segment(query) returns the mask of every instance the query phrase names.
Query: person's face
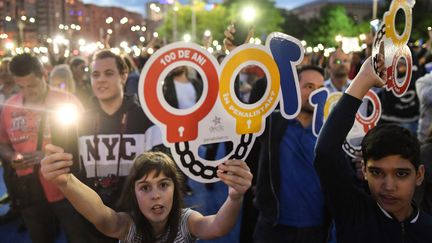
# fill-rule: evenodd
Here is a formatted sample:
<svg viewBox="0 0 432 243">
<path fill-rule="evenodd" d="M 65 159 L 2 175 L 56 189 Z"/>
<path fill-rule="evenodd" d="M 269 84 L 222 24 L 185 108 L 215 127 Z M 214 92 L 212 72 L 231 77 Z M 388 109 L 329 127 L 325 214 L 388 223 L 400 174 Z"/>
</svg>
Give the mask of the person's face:
<svg viewBox="0 0 432 243">
<path fill-rule="evenodd" d="M 398 155 L 390 155 L 378 160 L 368 160 L 365 168 L 364 166 L 365 179 L 367 180 L 372 196 L 383 209 L 393 215 L 399 220 L 403 220 L 407 218 L 411 212 L 411 204 L 416 185 L 417 186 L 421 185 L 424 175 L 424 168 L 422 164 L 416 172 L 412 163 L 408 160 L 403 158 Z"/>
<path fill-rule="evenodd" d="M 397 76 L 398 78 L 402 78 L 405 77 L 406 73 L 407 67 L 405 59 L 400 59 L 398 63 L 397 64 Z"/>
<path fill-rule="evenodd" d="M 169 178 L 161 172 L 157 177 L 154 170 L 135 182 L 135 193 L 140 210 L 154 228 L 160 228 L 160 226 L 164 227 L 167 221 L 172 208 L 173 203 L 174 189 L 174 183 L 171 178 Z"/>
<path fill-rule="evenodd" d="M 120 74 L 115 62 L 115 58 L 105 58 L 93 61 L 92 66 L 91 79 L 91 83 L 94 95 L 96 96 L 99 101 L 109 101 L 123 98 L 123 86 L 127 78 L 127 74 Z"/>
<path fill-rule="evenodd" d="M 312 92 L 317 89 L 323 86 L 324 82 L 324 78 L 318 71 L 312 70 L 306 70 L 301 73 L 299 77 L 300 90 L 301 94 L 302 106 L 301 108 L 302 112 L 313 113 L 314 108 L 312 106 L 309 102 L 309 97 Z"/>
<path fill-rule="evenodd" d="M 60 76 L 54 76 L 56 77 L 51 77 L 50 80 L 51 86 L 62 90 L 67 90 L 66 83 Z"/>
<path fill-rule="evenodd" d="M 329 61 L 329 70 L 332 77 L 337 78 L 347 78 L 350 70 L 351 62 L 350 55 L 346 54 L 342 51 L 341 50 L 337 50 L 331 57 Z"/>
<path fill-rule="evenodd" d="M 47 92 L 46 87 L 47 85 L 43 76 L 39 77 L 32 73 L 31 74 L 21 77 L 16 76 L 14 77 L 15 81 L 15 83 L 19 86 L 24 98 L 25 103 L 38 103 L 42 101 L 44 97 L 46 90 Z"/>
<path fill-rule="evenodd" d="M 86 74 L 86 65 L 85 63 L 81 63 L 74 67 L 71 67 L 71 70 L 75 79 L 78 80 L 83 80 Z"/>
</svg>

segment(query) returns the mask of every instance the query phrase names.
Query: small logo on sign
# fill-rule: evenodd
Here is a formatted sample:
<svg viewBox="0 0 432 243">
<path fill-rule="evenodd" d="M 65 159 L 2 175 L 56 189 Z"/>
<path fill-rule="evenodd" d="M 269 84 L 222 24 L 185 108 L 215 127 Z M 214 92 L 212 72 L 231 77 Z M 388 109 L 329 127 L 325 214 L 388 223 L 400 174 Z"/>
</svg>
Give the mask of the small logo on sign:
<svg viewBox="0 0 432 243">
<path fill-rule="evenodd" d="M 213 126 L 210 126 L 209 130 L 211 133 L 220 132 L 224 131 L 224 126 L 222 126 L 221 119 L 221 117 L 215 116 L 213 120 L 212 119 Z"/>
</svg>

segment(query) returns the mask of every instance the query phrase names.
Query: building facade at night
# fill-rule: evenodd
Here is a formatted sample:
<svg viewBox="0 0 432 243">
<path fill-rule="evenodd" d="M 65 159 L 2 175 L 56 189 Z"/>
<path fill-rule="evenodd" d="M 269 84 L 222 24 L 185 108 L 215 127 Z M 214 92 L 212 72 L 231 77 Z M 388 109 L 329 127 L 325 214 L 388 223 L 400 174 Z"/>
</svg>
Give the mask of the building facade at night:
<svg viewBox="0 0 432 243">
<path fill-rule="evenodd" d="M 141 14 L 133 12 L 117 7 L 104 7 L 92 4 L 85 4 L 79 0 L 2 0 L 0 3 L 0 31 L 1 37 L 0 42 L 13 41 L 18 46 L 23 46 L 32 47 L 44 43 L 48 39 L 60 34 L 71 40 L 74 39 L 83 38 L 89 41 L 101 41 L 110 32 L 112 44 L 116 44 L 123 39 L 125 39 L 132 43 L 137 42 L 139 37 L 142 33 L 131 31 L 131 26 L 145 26 L 145 20 Z M 106 21 L 109 17 L 113 18 L 111 22 Z M 119 22 L 123 19 L 122 23 Z"/>
<path fill-rule="evenodd" d="M 318 17 L 322 8 L 329 5 L 338 5 L 343 6 L 348 14 L 352 16 L 354 20 L 359 20 L 370 19 L 372 16 L 372 8 L 374 0 L 321 0 L 317 1 L 314 1 L 303 5 L 298 7 L 291 10 L 291 12 L 297 16 L 302 20 L 309 20 Z M 378 5 L 381 6 L 384 4 L 385 0 L 377 0 Z"/>
</svg>

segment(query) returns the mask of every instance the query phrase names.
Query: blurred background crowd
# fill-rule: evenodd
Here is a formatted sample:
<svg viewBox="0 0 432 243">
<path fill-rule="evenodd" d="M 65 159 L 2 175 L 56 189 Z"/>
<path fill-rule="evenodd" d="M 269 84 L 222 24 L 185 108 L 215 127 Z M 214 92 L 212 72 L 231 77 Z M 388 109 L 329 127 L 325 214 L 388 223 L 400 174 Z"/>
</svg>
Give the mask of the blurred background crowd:
<svg viewBox="0 0 432 243">
<path fill-rule="evenodd" d="M 242 31 L 247 33 L 237 45 L 248 43 L 255 45 L 265 45 L 266 38 L 271 32 L 280 31 L 299 39 L 304 47 L 304 58 L 298 68 L 312 65 L 324 69 L 324 86 L 333 91 L 343 91 L 358 72 L 362 64 L 370 55 L 374 35 L 380 23 L 379 19 L 390 6 L 390 1 L 338 0 L 309 1 L 292 6 L 290 2 L 268 0 L 254 1 L 229 0 L 221 1 L 204 1 L 200 0 L 180 1 L 175 0 L 143 1 L 141 8 L 130 6 L 126 9 L 115 6 L 98 6 L 97 2 L 76 0 L 2 0 L 0 4 L 0 104 L 21 91 L 8 67 L 13 57 L 25 53 L 30 53 L 40 59 L 46 72 L 49 86 L 74 94 L 87 110 L 92 107 L 91 58 L 96 51 L 106 49 L 122 57 L 127 65 L 128 75 L 123 92 L 128 95 L 137 95 L 140 73 L 149 58 L 164 45 L 178 41 L 193 42 L 199 44 L 216 58 L 220 64 L 231 49 L 223 45 L 227 27 L 233 24 L 238 34 Z M 427 143 L 431 137 L 430 131 L 432 99 L 432 20 L 429 15 L 432 10 L 432 0 L 416 1 L 413 11 L 413 27 L 411 37 L 408 44 L 413 56 L 413 71 L 411 83 L 407 93 L 401 97 L 396 97 L 390 92 L 383 90 L 378 92 L 382 107 L 381 123 L 396 123 L 407 128 L 423 142 Z M 165 98 L 170 105 L 179 109 L 187 109 L 194 105 L 202 95 L 203 81 L 198 70 L 189 65 L 170 71 L 163 85 Z M 216 213 L 227 193 L 224 184 L 201 184 L 188 179 L 186 186 L 186 205 L 195 207 L 204 214 Z M 238 99 L 247 104 L 257 102 L 263 96 L 265 89 L 265 71 L 258 66 L 249 65 L 241 69 L 237 75 L 235 89 Z M 0 201 L 3 215 L 0 216 L 0 235 L 8 235 L 8 240 L 0 242 L 15 242 L 28 240 L 25 227 L 19 219 L 19 213 L 9 206 L 12 201 L 3 185 Z M 231 234 L 216 242 L 250 242 L 259 211 L 251 204 L 255 194 L 254 185 L 245 197 L 243 217 Z M 227 144 L 223 146 L 209 145 L 201 150 L 202 157 L 213 159 L 223 157 L 226 151 L 233 149 Z M 259 148 L 254 147 L 252 154 L 247 160 L 255 176 L 258 172 Z M 395 28 L 402 34 L 405 23 L 403 11 L 398 11 Z M 406 74 L 406 62 L 402 59 L 398 61 L 397 76 L 402 79 Z M 184 90 L 173 95 L 174 80 L 187 85 L 181 87 L 177 82 L 174 88 Z M 61 235 L 58 241 L 64 241 Z"/>
</svg>

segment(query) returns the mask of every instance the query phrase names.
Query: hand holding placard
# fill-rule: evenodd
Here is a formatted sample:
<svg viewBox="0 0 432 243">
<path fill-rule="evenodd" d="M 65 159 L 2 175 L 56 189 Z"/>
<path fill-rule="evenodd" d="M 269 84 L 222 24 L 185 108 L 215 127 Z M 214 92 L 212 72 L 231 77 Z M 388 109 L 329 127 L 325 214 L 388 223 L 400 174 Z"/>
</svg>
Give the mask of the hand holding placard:
<svg viewBox="0 0 432 243">
<path fill-rule="evenodd" d="M 192 43 L 173 43 L 162 48 L 149 59 L 144 68 L 140 78 L 139 91 L 140 101 L 144 110 L 151 120 L 161 128 L 165 145 L 170 147 L 174 158 L 183 172 L 193 179 L 203 182 L 213 182 L 218 180 L 216 173 L 216 166 L 227 159 L 244 159 L 248 154 L 254 142 L 256 136 L 261 134 L 265 128 L 265 119 L 278 104 L 281 89 L 284 99 L 281 106 L 287 111 L 288 117 L 294 118 L 300 109 L 299 88 L 295 66 L 301 62 L 304 50 L 299 40 L 281 33 L 272 33 L 268 38 L 265 46 L 246 44 L 237 48 L 219 65 L 214 57 L 204 49 Z M 197 103 L 190 108 L 181 110 L 172 108 L 163 97 L 162 85 L 168 73 L 175 67 L 188 65 L 197 70 L 203 80 L 203 93 Z M 264 72 L 267 78 L 267 86 L 263 97 L 254 104 L 245 104 L 238 99 L 233 88 L 236 76 L 242 68 L 248 65 L 255 65 L 260 67 Z M 204 144 L 226 142 L 230 140 L 233 144 L 233 150 L 224 157 L 216 161 L 206 161 L 201 159 L 198 153 L 199 146 Z M 219 117 L 217 128 L 212 125 L 216 117 Z M 281 73 L 284 79 L 281 86 Z"/>
<path fill-rule="evenodd" d="M 414 5 L 414 1 L 400 0 L 395 0 L 391 3 L 389 11 L 384 14 L 384 20 L 379 29 L 376 35 L 373 43 L 372 58 L 372 64 L 376 74 L 380 76 L 377 65 L 378 61 L 378 54 L 383 55 L 385 59 L 386 73 L 386 80 L 382 80 L 385 85 L 387 90 L 392 91 L 395 96 L 400 97 L 406 92 L 411 81 L 412 61 L 411 51 L 407 45 L 411 33 L 412 25 L 412 9 Z M 405 17 L 405 28 L 403 33 L 399 35 L 395 27 L 396 13 L 397 15 L 398 10 L 403 10 Z M 400 59 L 405 59 L 407 68 L 406 76 L 400 83 L 397 79 L 397 65 Z"/>
</svg>

